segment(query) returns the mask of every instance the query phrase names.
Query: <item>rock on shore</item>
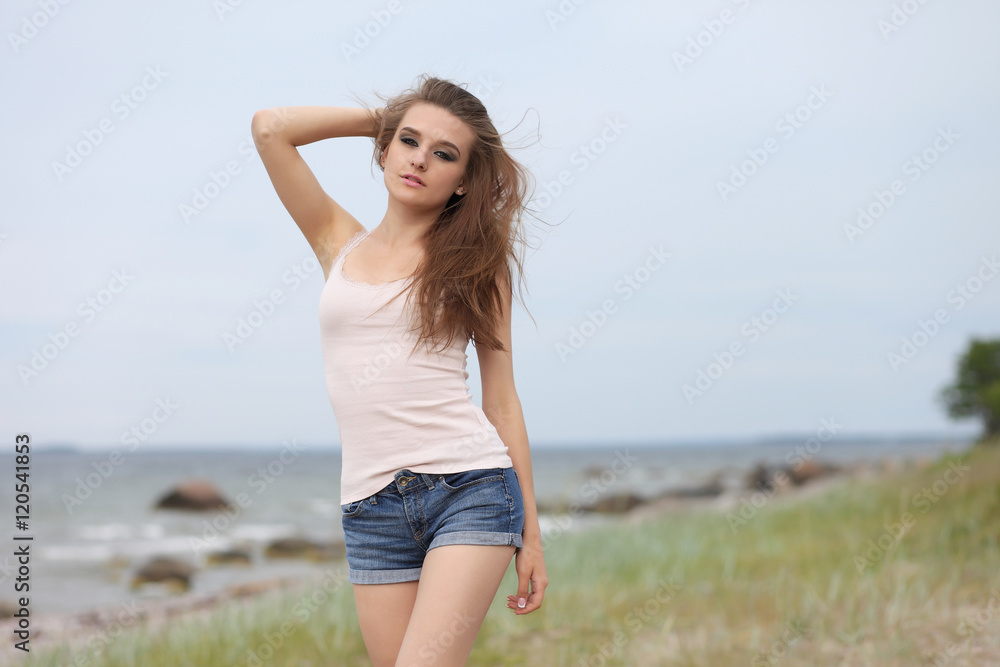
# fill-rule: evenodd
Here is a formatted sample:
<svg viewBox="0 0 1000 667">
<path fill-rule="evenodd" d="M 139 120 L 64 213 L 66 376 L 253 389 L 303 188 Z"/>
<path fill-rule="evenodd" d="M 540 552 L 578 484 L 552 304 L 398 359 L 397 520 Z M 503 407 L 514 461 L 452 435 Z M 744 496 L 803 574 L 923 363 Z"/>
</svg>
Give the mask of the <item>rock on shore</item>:
<svg viewBox="0 0 1000 667">
<path fill-rule="evenodd" d="M 170 509 L 190 511 L 204 511 L 233 509 L 233 504 L 223 496 L 211 482 L 206 480 L 189 480 L 181 483 L 161 498 L 155 505 L 155 509 Z"/>
</svg>

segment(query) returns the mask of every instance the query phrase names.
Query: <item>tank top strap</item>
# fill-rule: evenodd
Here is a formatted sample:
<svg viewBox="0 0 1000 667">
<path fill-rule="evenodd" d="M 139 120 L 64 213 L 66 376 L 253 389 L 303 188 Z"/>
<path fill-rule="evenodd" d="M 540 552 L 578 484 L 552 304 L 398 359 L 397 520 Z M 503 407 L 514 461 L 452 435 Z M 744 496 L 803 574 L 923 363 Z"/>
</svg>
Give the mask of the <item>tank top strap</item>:
<svg viewBox="0 0 1000 667">
<path fill-rule="evenodd" d="M 370 232 L 371 230 L 363 229 L 351 237 L 347 242 L 342 245 L 331 266 L 335 267 L 338 263 L 343 261 L 343 259 L 349 251 L 358 245 Z"/>
</svg>

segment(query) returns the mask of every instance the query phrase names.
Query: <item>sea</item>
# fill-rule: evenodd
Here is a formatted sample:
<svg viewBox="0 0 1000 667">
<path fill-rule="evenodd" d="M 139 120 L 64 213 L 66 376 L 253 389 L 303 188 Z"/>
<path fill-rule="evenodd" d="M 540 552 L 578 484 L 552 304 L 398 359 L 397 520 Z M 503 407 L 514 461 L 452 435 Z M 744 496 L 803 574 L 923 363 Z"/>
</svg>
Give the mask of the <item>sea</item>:
<svg viewBox="0 0 1000 667">
<path fill-rule="evenodd" d="M 15 601 L 14 583 L 19 575 L 15 546 L 30 543 L 29 577 L 31 614 L 54 614 L 74 612 L 173 595 L 162 587 L 131 588 L 132 574 L 152 557 L 168 556 L 185 560 L 195 567 L 190 593 L 211 594 L 235 585 L 283 577 L 313 576 L 331 567 L 331 563 L 265 559 L 264 547 L 279 537 L 303 537 L 322 542 L 343 542 L 339 513 L 340 452 L 337 448 L 319 449 L 286 444 L 269 448 L 222 449 L 185 447 L 118 452 L 35 449 L 31 454 L 29 515 L 24 529 L 15 528 L 14 456 L 0 454 L 0 505 L 9 522 L 7 546 L 0 551 L 0 600 Z M 788 437 L 769 440 L 676 444 L 532 445 L 532 468 L 535 492 L 540 508 L 562 502 L 585 504 L 603 495 L 631 493 L 650 498 L 668 490 L 698 486 L 719 474 L 727 488 L 736 488 L 757 463 L 780 464 L 800 457 L 844 465 L 934 459 L 946 452 L 960 452 L 971 445 L 970 438 L 893 438 L 820 441 Z M 154 509 L 158 501 L 180 482 L 192 479 L 210 480 L 239 510 L 195 513 Z M 206 566 L 207 553 L 236 547 L 250 550 L 251 565 Z M 554 516 L 540 515 L 543 534 L 553 525 Z M 571 529 L 586 529 L 588 521 L 574 521 Z M 33 538 L 29 541 L 13 541 L 14 536 Z"/>
</svg>

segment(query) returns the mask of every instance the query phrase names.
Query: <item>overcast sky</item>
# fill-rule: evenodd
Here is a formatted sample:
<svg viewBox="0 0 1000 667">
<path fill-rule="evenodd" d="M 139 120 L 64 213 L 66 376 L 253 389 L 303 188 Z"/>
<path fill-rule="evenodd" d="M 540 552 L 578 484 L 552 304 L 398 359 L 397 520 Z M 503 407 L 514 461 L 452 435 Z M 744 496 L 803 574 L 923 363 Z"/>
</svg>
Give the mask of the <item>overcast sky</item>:
<svg viewBox="0 0 1000 667">
<path fill-rule="evenodd" d="M 71 3 L 14 0 L 4 3 L 2 217 L 0 221 L 0 419 L 8 436 L 27 431 L 37 444 L 70 443 L 87 448 L 121 447 L 123 433 L 138 427 L 146 446 L 277 446 L 285 439 L 321 448 L 339 441 L 322 371 L 317 309 L 323 278 L 304 239 L 277 197 L 249 138 L 253 112 L 275 106 L 351 105 L 408 87 L 424 72 L 463 82 L 481 97 L 537 179 L 535 205 L 547 225 L 529 220 L 527 313 L 518 304 L 514 317 L 514 371 L 532 445 L 744 438 L 817 431 L 823 419 L 837 419 L 844 434 L 975 433 L 978 424 L 951 422 L 935 399 L 971 338 L 1000 336 L 998 153 L 1000 146 L 1000 44 L 995 35 L 1000 5 L 984 0 L 931 3 L 850 0 L 834 3 L 728 0 L 689 2 L 265 2 L 249 0 Z M 301 150 L 326 190 L 370 229 L 379 224 L 387 202 L 380 172 L 372 166 L 370 139 L 320 141 Z M 478 403 L 481 394 L 475 350 L 469 346 L 470 387 Z M 226 343 L 248 317 L 259 325 L 239 344 Z M 250 316 L 277 289 L 281 300 L 261 319 Z"/>
</svg>

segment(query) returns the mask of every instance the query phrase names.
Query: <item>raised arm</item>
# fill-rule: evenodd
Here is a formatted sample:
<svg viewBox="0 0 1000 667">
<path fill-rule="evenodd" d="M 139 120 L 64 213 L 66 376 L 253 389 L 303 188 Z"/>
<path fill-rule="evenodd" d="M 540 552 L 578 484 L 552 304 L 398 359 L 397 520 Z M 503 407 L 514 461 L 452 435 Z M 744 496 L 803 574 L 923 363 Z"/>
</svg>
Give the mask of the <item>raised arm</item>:
<svg viewBox="0 0 1000 667">
<path fill-rule="evenodd" d="M 332 261 L 340 247 L 355 234 L 365 228 L 325 192 L 297 149 L 299 146 L 330 138 L 358 136 L 374 137 L 376 130 L 376 110 L 360 108 L 312 106 L 280 107 L 257 111 L 252 118 L 251 131 L 256 148 L 279 198 L 311 246 L 324 272 L 324 278 L 328 277 Z"/>
</svg>

